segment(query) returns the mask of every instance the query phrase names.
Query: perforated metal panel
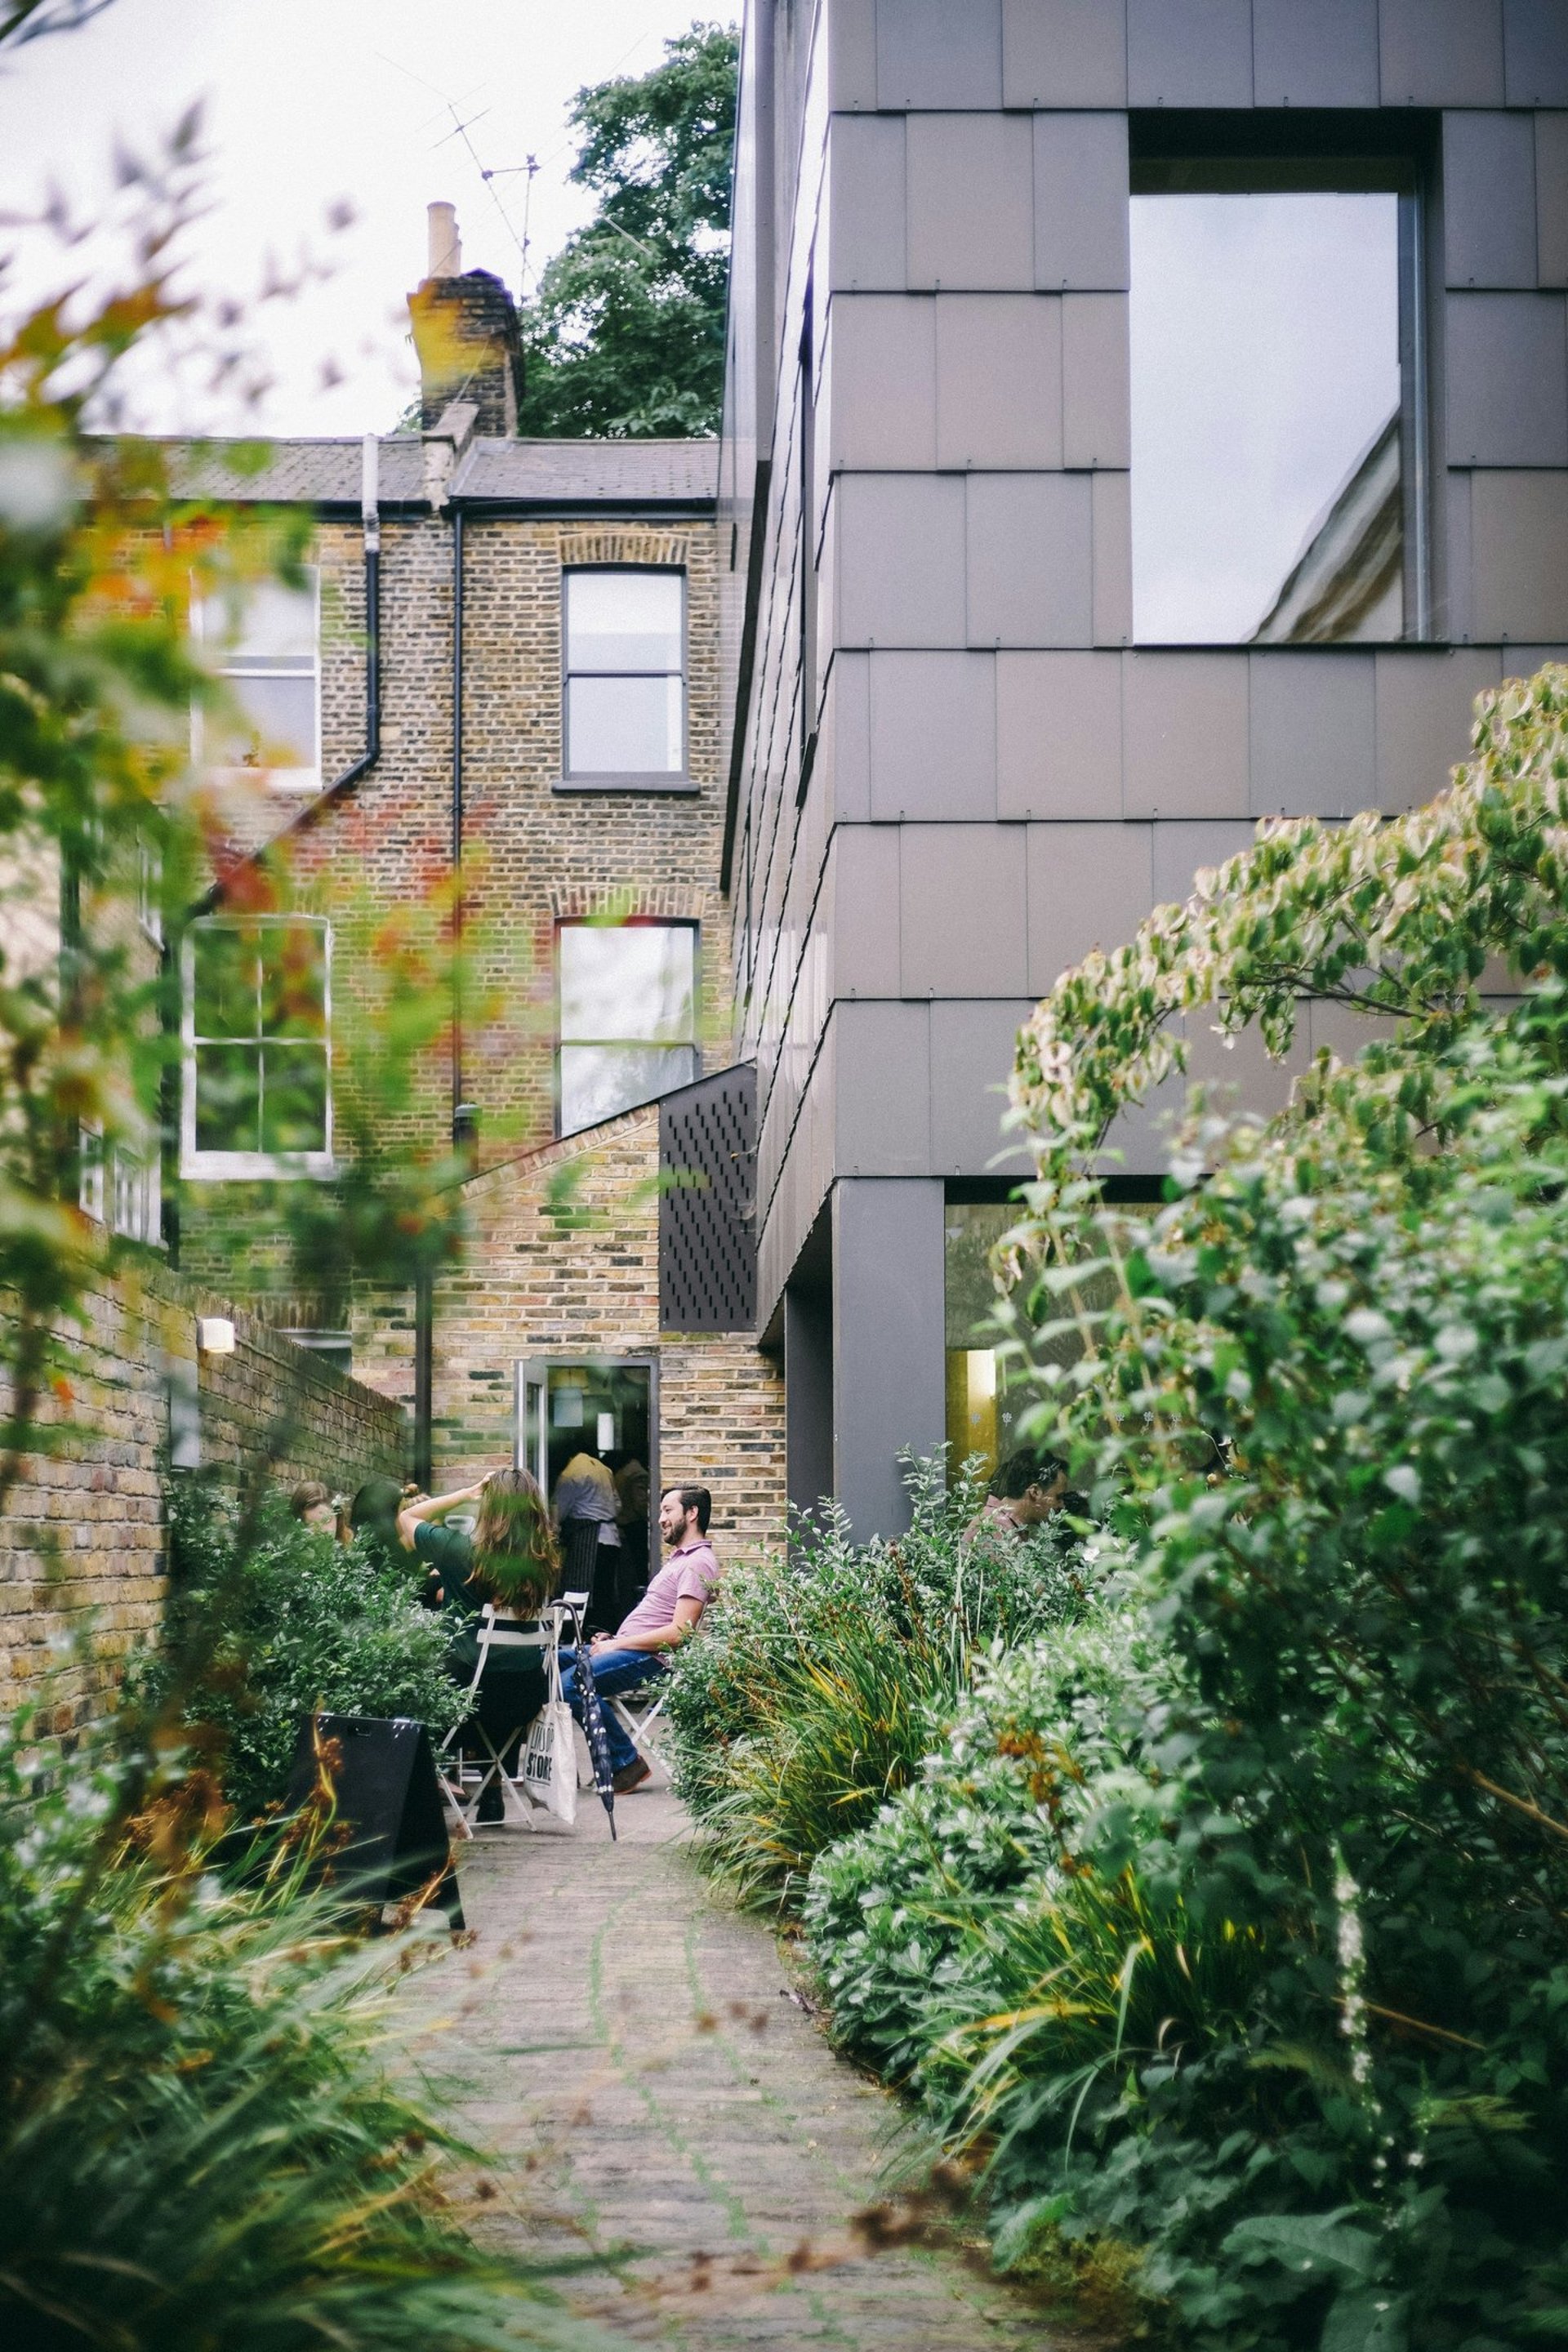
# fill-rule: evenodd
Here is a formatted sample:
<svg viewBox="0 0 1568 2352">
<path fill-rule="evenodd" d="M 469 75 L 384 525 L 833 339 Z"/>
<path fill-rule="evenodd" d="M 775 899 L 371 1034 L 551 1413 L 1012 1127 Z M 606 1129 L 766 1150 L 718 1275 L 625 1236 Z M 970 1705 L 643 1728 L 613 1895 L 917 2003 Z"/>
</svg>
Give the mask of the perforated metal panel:
<svg viewBox="0 0 1568 2352">
<path fill-rule="evenodd" d="M 670 1331 L 750 1330 L 755 1319 L 756 1270 L 754 1213 L 755 1068 L 748 1063 L 732 1066 L 666 1097 L 660 1105 L 660 1324 Z"/>
</svg>

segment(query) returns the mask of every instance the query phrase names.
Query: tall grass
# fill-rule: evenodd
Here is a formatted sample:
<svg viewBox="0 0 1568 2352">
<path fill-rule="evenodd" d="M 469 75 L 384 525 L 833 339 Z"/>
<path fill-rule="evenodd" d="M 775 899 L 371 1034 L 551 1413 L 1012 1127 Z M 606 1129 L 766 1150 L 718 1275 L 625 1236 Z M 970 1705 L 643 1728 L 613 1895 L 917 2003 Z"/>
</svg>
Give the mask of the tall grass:
<svg viewBox="0 0 1568 2352">
<path fill-rule="evenodd" d="M 584 2341 L 534 2274 L 477 2248 L 462 2226 L 467 2149 L 439 2119 L 407 2053 L 408 2009 L 395 1997 L 406 1950 L 353 1940 L 324 1896 L 305 1892 L 309 1853 L 277 1830 L 225 1876 L 211 1867 L 215 1842 L 227 1817 L 205 1775 L 98 1741 L 45 1774 L 24 1718 L 0 1743 L 0 2339 L 30 2352 L 296 2352 L 310 2346 L 454 2352 Z"/>
<path fill-rule="evenodd" d="M 1061 1520 L 1003 1551 L 963 1540 L 984 1491 L 972 1470 L 947 1482 L 942 1456 L 910 1465 L 911 1528 L 900 1538 L 856 1545 L 841 1513 L 798 1532 L 789 1551 L 731 1568 L 707 1615 L 702 1638 L 679 1654 L 670 1698 L 679 1786 L 700 1825 L 702 1855 L 751 1904 L 798 1907 L 816 1856 L 869 1821 L 939 1743 L 982 1657 L 1079 1615 L 1087 1590 L 1079 1533 Z"/>
</svg>

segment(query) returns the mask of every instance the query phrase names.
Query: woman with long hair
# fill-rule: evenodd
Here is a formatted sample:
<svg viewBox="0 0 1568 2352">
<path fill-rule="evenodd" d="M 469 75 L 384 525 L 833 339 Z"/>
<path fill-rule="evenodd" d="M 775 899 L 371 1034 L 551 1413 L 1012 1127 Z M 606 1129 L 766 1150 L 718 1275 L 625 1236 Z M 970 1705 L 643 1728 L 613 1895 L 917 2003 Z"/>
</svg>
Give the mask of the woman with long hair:
<svg viewBox="0 0 1568 2352">
<path fill-rule="evenodd" d="M 554 1592 L 561 1565 L 546 1500 L 531 1475 L 510 1467 L 440 1497 L 423 1497 L 405 1504 L 397 1516 L 397 1534 L 404 1547 L 426 1561 L 440 1600 L 456 1622 L 447 1662 L 455 1679 L 468 1684 L 480 1659 L 480 1612 L 487 1602 L 494 1609 L 494 1634 L 537 1633 L 539 1614 Z M 514 1735 L 522 1736 L 545 1699 L 548 1681 L 541 1648 L 510 1646 L 503 1641 L 488 1649 L 473 1714 L 504 1760 Z M 501 1791 L 492 1781 L 481 1801 L 479 1819 L 490 1822 L 503 1818 Z M 472 1531 L 438 1523 L 466 1507 L 475 1511 Z"/>
</svg>

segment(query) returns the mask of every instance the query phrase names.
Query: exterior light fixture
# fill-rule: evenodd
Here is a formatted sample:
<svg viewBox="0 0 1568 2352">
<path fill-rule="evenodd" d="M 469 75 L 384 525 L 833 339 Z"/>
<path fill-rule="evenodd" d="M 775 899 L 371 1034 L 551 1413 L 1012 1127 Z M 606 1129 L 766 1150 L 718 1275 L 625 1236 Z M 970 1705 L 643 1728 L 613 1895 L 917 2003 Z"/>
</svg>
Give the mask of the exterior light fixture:
<svg viewBox="0 0 1568 2352">
<path fill-rule="evenodd" d="M 226 1318 L 197 1318 L 196 1331 L 198 1352 L 209 1356 L 232 1355 L 236 1350 L 236 1335 L 234 1322 Z"/>
</svg>

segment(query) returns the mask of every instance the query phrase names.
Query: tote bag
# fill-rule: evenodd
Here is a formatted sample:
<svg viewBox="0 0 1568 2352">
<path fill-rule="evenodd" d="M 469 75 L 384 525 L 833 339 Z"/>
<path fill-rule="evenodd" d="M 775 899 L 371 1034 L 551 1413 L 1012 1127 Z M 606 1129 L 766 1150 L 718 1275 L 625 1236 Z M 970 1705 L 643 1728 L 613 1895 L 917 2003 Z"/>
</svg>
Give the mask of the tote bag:
<svg viewBox="0 0 1568 2352">
<path fill-rule="evenodd" d="M 547 1697 L 530 1727 L 524 1748 L 522 1779 L 530 1798 L 569 1826 L 574 1823 L 578 1793 L 574 1718 L 562 1695 L 558 1657 L 553 1645 L 547 1652 Z"/>
</svg>

